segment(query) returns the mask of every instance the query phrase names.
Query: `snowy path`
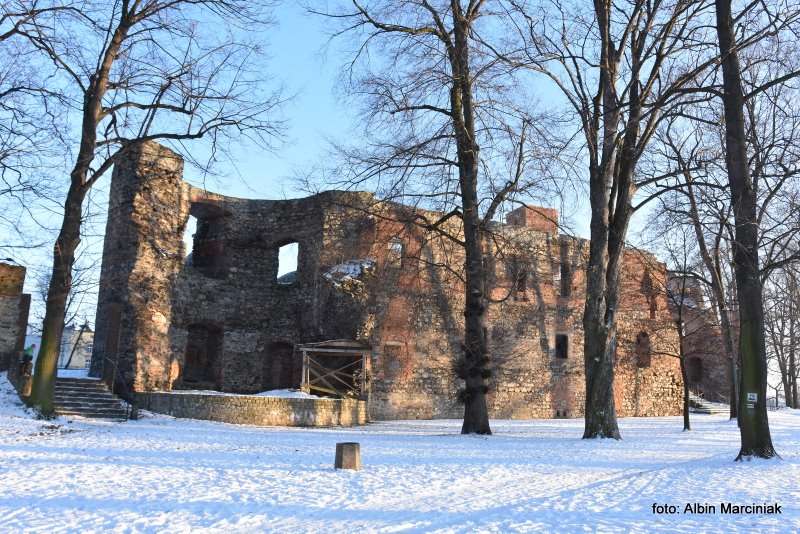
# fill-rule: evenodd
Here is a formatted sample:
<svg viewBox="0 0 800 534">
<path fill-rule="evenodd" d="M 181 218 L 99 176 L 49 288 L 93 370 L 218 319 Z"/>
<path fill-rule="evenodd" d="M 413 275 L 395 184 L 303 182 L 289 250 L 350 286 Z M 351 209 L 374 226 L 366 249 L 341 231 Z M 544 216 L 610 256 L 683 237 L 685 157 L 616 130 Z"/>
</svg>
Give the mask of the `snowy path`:
<svg viewBox="0 0 800 534">
<path fill-rule="evenodd" d="M 0 376 L 0 532 L 204 532 L 501 532 L 518 531 L 551 532 L 800 532 L 800 411 L 771 413 L 773 436 L 783 461 L 733 463 L 738 441 L 737 427 L 720 416 L 693 416 L 696 431 L 682 434 L 680 418 L 622 419 L 623 442 L 587 442 L 580 440 L 582 420 L 495 421 L 493 437 L 461 437 L 456 421 L 414 421 L 379 423 L 357 429 L 299 429 L 246 427 L 152 416 L 136 422 L 112 423 L 60 419 L 52 423 L 31 420 L 13 401 Z M 781 503 L 783 515 L 652 515 L 652 502 L 683 506 L 688 502 L 748 504 L 773 501 Z M 364 471 L 338 473 L 331 468 L 336 441 L 360 441 Z"/>
</svg>

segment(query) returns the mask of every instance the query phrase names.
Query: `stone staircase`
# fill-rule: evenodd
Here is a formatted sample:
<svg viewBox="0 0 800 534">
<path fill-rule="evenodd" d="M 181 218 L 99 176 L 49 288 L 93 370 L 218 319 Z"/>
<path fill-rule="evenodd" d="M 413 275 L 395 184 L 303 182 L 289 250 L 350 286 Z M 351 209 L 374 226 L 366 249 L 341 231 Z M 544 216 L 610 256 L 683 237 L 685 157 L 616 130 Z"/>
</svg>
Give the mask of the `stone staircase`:
<svg viewBox="0 0 800 534">
<path fill-rule="evenodd" d="M 126 406 L 120 399 L 113 395 L 106 384 L 99 380 L 83 378 L 57 378 L 55 386 L 54 402 L 56 415 L 71 416 L 75 415 L 88 418 L 95 418 L 122 421 L 127 420 L 127 411 Z"/>
<path fill-rule="evenodd" d="M 690 409 L 691 413 L 709 414 L 720 415 L 720 414 L 729 415 L 730 409 L 727 404 L 721 403 L 711 402 L 694 393 L 690 393 L 689 399 Z"/>
</svg>

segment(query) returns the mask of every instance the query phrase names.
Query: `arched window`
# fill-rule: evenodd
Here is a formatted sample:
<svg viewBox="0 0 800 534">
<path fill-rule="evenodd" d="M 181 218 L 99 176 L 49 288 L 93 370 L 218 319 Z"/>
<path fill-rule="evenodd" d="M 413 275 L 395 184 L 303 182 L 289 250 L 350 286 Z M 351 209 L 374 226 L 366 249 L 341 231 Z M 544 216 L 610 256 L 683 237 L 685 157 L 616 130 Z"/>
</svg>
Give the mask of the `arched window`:
<svg viewBox="0 0 800 534">
<path fill-rule="evenodd" d="M 507 263 L 504 264 L 511 287 L 511 294 L 515 301 L 524 301 L 528 300 L 526 293 L 528 289 L 528 272 L 530 267 L 524 259 L 516 255 L 513 255 L 507 258 Z"/>
<path fill-rule="evenodd" d="M 641 331 L 636 337 L 635 351 L 637 358 L 637 366 L 640 368 L 649 368 L 651 365 L 651 344 L 648 332 Z"/>
<path fill-rule="evenodd" d="M 289 285 L 294 284 L 297 280 L 297 276 L 299 253 L 299 242 L 289 242 L 279 247 L 278 252 L 278 268 L 276 276 L 276 283 L 283 285 Z"/>
<path fill-rule="evenodd" d="M 398 238 L 391 239 L 387 245 L 387 265 L 394 267 L 402 267 L 402 260 L 404 252 L 404 246 L 402 241 Z"/>
</svg>

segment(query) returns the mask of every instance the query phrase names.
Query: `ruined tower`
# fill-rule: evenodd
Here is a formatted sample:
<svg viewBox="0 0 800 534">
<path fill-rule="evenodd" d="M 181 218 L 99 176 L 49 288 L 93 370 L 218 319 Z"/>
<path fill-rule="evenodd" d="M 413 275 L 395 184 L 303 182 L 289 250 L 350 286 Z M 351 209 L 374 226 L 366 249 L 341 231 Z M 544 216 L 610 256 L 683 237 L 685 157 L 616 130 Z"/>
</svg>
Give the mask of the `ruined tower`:
<svg viewBox="0 0 800 534">
<path fill-rule="evenodd" d="M 108 381 L 124 380 L 128 386 L 139 388 L 159 388 L 168 381 L 169 369 L 165 362 L 170 351 L 167 333 L 171 316 L 171 286 L 183 263 L 183 244 L 181 238 L 189 207 L 186 188 L 182 179 L 183 159 L 176 153 L 152 141 L 130 145 L 115 166 L 112 177 L 102 265 L 91 373 Z"/>
<path fill-rule="evenodd" d="M 31 298 L 29 294 L 22 294 L 26 271 L 25 267 L 12 265 L 5 263 L 0 263 L 0 371 L 6 371 L 23 350 L 28 320 L 28 316 Z"/>
</svg>

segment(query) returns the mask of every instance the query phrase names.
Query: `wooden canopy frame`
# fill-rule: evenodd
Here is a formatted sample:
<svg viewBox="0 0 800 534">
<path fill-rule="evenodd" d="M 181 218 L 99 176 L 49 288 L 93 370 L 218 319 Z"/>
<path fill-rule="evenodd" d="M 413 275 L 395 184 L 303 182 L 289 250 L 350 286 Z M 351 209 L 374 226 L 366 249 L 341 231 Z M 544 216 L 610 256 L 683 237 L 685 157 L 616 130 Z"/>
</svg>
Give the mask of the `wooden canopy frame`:
<svg viewBox="0 0 800 534">
<path fill-rule="evenodd" d="M 368 395 L 369 369 L 370 363 L 369 354 L 371 347 L 360 342 L 349 340 L 331 340 L 318 343 L 299 345 L 297 349 L 301 352 L 303 363 L 301 389 L 306 393 L 343 398 L 351 398 L 366 399 Z"/>
</svg>

